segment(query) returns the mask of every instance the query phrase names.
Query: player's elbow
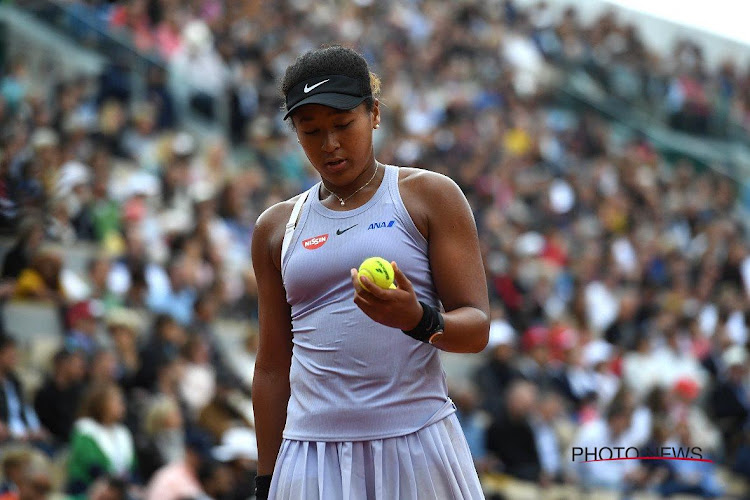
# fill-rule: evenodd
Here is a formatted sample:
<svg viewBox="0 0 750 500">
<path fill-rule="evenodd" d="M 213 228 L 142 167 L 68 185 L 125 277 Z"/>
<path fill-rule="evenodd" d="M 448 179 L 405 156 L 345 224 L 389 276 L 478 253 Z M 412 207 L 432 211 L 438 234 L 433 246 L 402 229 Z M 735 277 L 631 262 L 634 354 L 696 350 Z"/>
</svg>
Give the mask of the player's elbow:
<svg viewBox="0 0 750 500">
<path fill-rule="evenodd" d="M 489 338 L 490 321 L 487 313 L 481 312 L 481 320 L 473 339 L 469 352 L 474 353 L 478 353 L 484 350 L 487 345 Z"/>
</svg>

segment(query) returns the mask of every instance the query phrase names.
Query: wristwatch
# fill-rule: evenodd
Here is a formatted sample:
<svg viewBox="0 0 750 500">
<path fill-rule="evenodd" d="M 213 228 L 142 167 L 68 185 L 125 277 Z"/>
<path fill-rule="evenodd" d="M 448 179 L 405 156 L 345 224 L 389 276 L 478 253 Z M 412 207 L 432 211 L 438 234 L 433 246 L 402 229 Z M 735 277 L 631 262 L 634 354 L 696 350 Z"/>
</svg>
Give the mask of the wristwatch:
<svg viewBox="0 0 750 500">
<path fill-rule="evenodd" d="M 436 340 L 443 334 L 445 327 L 445 322 L 443 317 L 439 310 L 423 301 L 419 301 L 422 307 L 423 312 L 422 317 L 416 327 L 408 331 L 401 330 L 407 335 L 421 342 L 432 344 Z"/>
<path fill-rule="evenodd" d="M 431 346 L 436 341 L 443 335 L 445 327 L 445 323 L 443 315 L 438 311 L 436 315 L 437 317 L 437 325 L 435 326 L 433 331 L 429 332 L 428 342 Z"/>
</svg>

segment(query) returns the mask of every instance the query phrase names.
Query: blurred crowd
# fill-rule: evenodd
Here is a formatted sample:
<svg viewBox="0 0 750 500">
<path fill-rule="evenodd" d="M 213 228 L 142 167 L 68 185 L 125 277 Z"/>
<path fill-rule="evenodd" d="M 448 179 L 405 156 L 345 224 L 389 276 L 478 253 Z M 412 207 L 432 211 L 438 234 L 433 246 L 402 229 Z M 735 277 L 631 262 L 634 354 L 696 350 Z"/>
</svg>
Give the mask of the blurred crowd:
<svg viewBox="0 0 750 500">
<path fill-rule="evenodd" d="M 281 117 L 277 82 L 286 66 L 304 50 L 335 41 L 360 49 L 383 81 L 384 117 L 375 139 L 380 161 L 430 169 L 450 175 L 468 195 L 478 226 L 492 304 L 490 343 L 470 380 L 453 381 L 452 394 L 480 473 L 544 484 L 569 484 L 622 491 L 690 492 L 709 497 L 723 495 L 716 465 L 750 478 L 750 386 L 747 349 L 750 320 L 750 254 L 736 182 L 686 160 L 669 161 L 643 137 L 620 138 L 600 116 L 563 107 L 554 99 L 561 72 L 573 67 L 587 71 L 610 94 L 635 105 L 667 104 L 672 125 L 698 134 L 712 133 L 713 111 L 724 105 L 731 119 L 748 125 L 749 79 L 729 63 L 716 73 L 706 68 L 694 43 L 681 43 L 674 58 L 664 62 L 639 40 L 637 28 L 620 24 L 612 13 L 584 25 L 573 7 L 554 17 L 544 3 L 522 10 L 511 1 L 417 2 L 233 2 L 217 0 L 133 0 L 115 3 L 91 0 L 68 3 L 70 15 L 101 26 L 166 62 L 149 68 L 146 92 L 137 95 L 118 65 L 107 66 L 100 77 L 53 81 L 32 74 L 24 58 L 11 58 L 0 71 L 0 224 L 9 241 L 2 264 L 0 297 L 7 307 L 19 301 L 45 301 L 60 319 L 59 346 L 36 387 L 24 379 L 17 341 L 25 332 L 5 331 L 0 338 L 0 438 L 3 442 L 1 498 L 34 499 L 53 487 L 79 498 L 249 498 L 257 453 L 249 398 L 257 336 L 257 293 L 248 250 L 255 220 L 263 209 L 310 186 L 317 178 Z M 572 463 L 572 446 L 698 446 L 716 463 L 658 462 Z M 213 137 L 187 132 L 178 111 L 180 101 L 209 120 L 228 104 L 230 131 Z M 227 350 L 221 339 L 227 319 L 244 326 L 241 348 Z M 71 265 L 71 249 L 86 248 L 84 265 Z"/>
</svg>

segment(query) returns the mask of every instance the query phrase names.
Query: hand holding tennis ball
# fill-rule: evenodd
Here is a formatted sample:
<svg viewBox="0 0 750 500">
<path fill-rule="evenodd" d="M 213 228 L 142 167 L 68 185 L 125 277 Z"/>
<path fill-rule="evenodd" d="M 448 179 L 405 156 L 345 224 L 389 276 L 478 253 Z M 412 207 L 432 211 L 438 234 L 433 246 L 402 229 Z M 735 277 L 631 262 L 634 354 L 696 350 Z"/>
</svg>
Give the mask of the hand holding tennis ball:
<svg viewBox="0 0 750 500">
<path fill-rule="evenodd" d="M 360 264 L 359 270 L 352 268 L 351 273 L 352 284 L 354 288 L 354 303 L 371 319 L 383 325 L 404 330 L 411 330 L 418 324 L 423 314 L 423 308 L 410 281 L 395 262 L 392 263 L 380 257 L 370 257 Z"/>
<path fill-rule="evenodd" d="M 376 285 L 381 288 L 388 289 L 394 289 L 397 287 L 393 284 L 394 278 L 394 270 L 390 262 L 380 257 L 370 257 L 363 261 L 358 270 L 360 284 L 366 288 L 365 284 L 361 280 L 362 276 L 365 276 Z"/>
</svg>

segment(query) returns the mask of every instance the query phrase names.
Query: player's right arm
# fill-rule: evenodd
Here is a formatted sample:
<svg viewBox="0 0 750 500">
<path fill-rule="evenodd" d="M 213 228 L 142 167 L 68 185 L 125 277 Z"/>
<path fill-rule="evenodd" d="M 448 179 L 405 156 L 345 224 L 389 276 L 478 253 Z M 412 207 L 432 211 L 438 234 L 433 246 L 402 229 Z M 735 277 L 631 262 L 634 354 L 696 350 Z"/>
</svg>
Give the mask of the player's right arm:
<svg viewBox="0 0 750 500">
<path fill-rule="evenodd" d="M 273 473 L 274 465 L 282 440 L 282 434 L 285 424 L 288 400 L 290 396 L 289 375 L 292 351 L 291 309 L 287 302 L 281 275 L 281 248 L 285 227 L 293 207 L 293 199 L 273 206 L 267 210 L 258 218 L 252 238 L 252 260 L 258 286 L 259 318 L 259 345 L 252 387 L 252 397 L 258 446 L 258 475 L 269 475 Z"/>
</svg>

